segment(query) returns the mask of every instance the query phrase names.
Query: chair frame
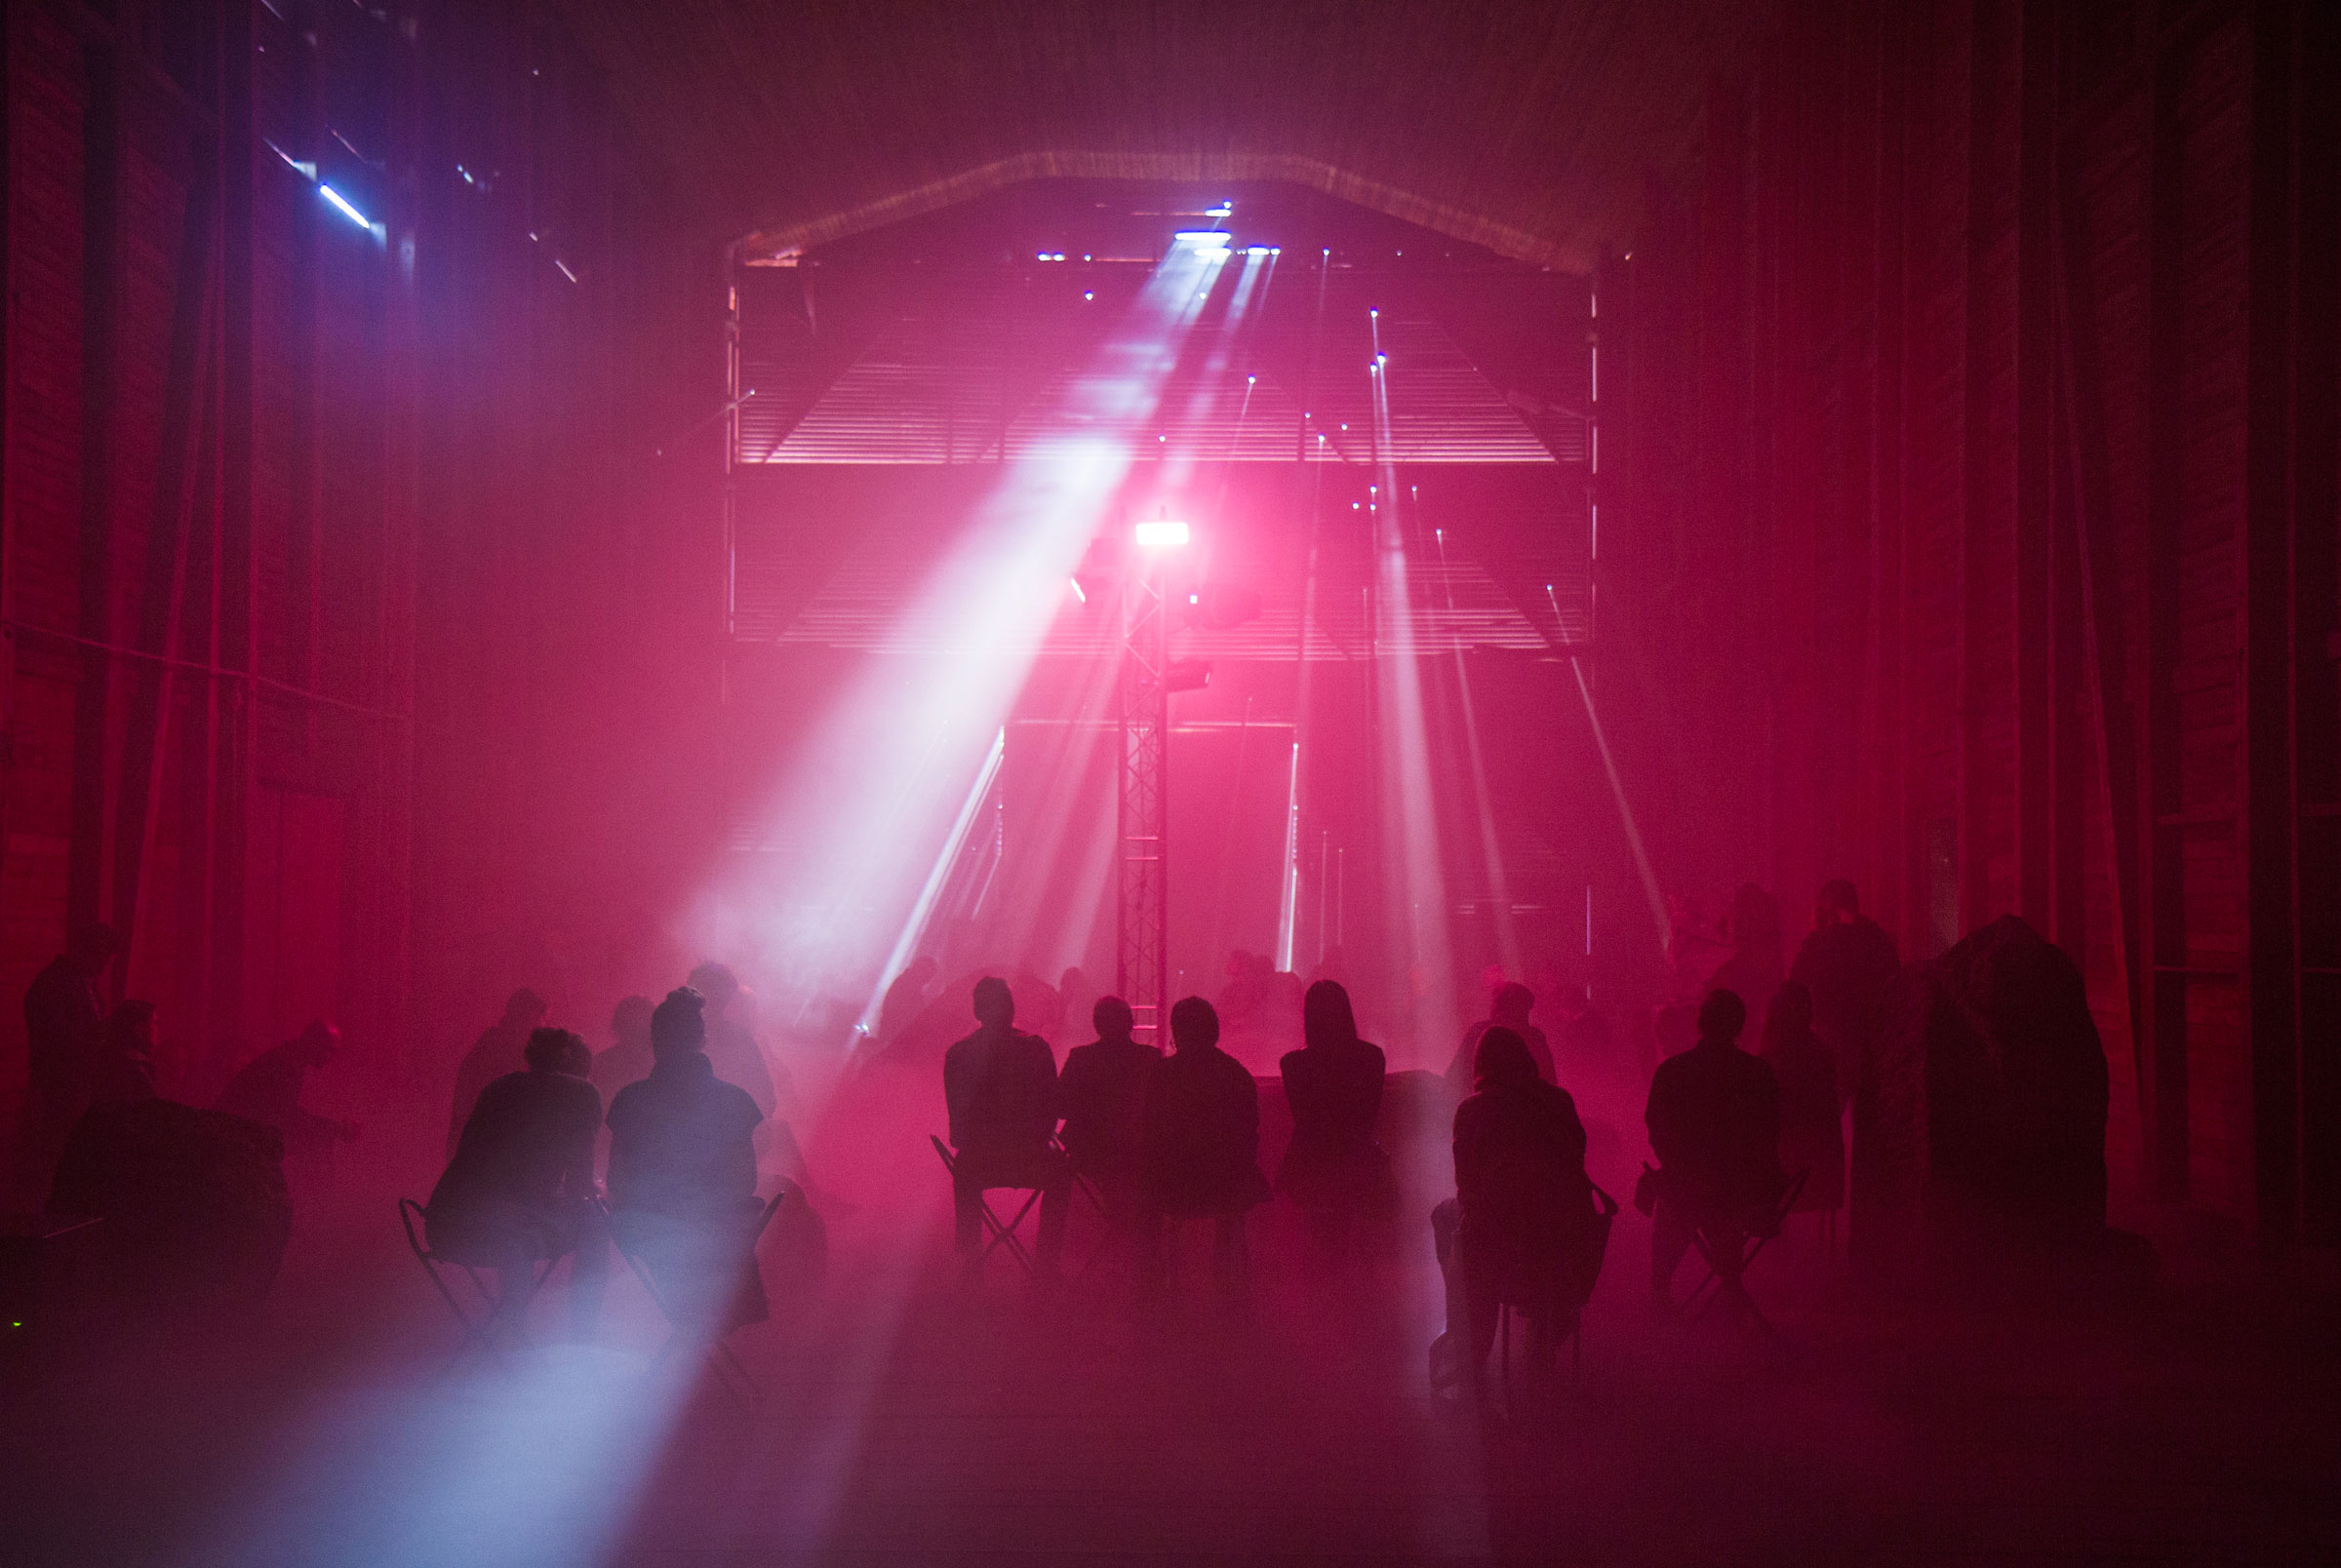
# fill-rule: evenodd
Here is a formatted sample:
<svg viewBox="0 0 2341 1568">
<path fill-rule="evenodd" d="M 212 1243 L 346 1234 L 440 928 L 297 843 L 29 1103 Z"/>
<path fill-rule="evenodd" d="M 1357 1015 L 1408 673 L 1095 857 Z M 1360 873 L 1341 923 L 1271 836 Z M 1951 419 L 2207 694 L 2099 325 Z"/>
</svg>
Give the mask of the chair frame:
<svg viewBox="0 0 2341 1568">
<path fill-rule="evenodd" d="M 663 1366 L 688 1338 L 685 1328 L 679 1324 L 664 1294 L 660 1291 L 641 1258 L 617 1241 L 615 1226 L 610 1240 L 670 1326 L 670 1334 L 653 1357 L 653 1368 Z M 727 1334 L 719 1332 L 709 1345 L 707 1360 L 717 1368 L 719 1383 L 743 1411 L 752 1408 L 752 1402 L 762 1390 L 727 1341 Z M 765 1230 L 792 1191 L 803 1192 L 800 1185 L 783 1177 L 777 1190 L 763 1206 L 748 1243 L 748 1255 L 751 1262 Z M 602 1203 L 606 1217 L 609 1209 Z"/>
<path fill-rule="evenodd" d="M 1735 1261 L 1719 1257 L 1719 1242 L 1701 1226 L 1693 1226 L 1693 1242 L 1710 1272 L 1685 1302 L 1691 1324 L 1704 1319 L 1719 1303 L 1727 1303 L 1726 1309 L 1735 1321 L 1757 1327 L 1767 1336 L 1776 1337 L 1776 1329 L 1744 1289 L 1744 1274 L 1769 1242 L 1782 1234 L 1782 1230 L 1811 1172 L 1807 1165 L 1787 1181 L 1761 1230 L 1747 1239 Z M 1727 1269 L 1724 1266 L 1727 1260 L 1734 1265 Z"/>
<path fill-rule="evenodd" d="M 1512 1325 L 1516 1310 L 1513 1302 L 1499 1302 L 1497 1337 L 1501 1381 L 1508 1406 L 1517 1403 L 1511 1357 Z M 1597 1183 L 1588 1183 L 1596 1201 L 1598 1221 L 1605 1229 L 1603 1252 L 1606 1258 L 1607 1229 L 1621 1211 L 1618 1201 Z M 1581 1373 L 1583 1311 L 1582 1306 L 1577 1310 L 1566 1338 L 1570 1348 L 1572 1376 Z"/>
<path fill-rule="evenodd" d="M 507 1319 L 509 1306 L 500 1289 L 491 1285 L 481 1271 L 488 1266 L 470 1264 L 439 1254 L 427 1245 L 427 1207 L 414 1198 L 403 1196 L 398 1199 L 399 1218 L 414 1256 L 463 1330 L 464 1341 L 440 1376 L 450 1376 L 474 1356 L 498 1353 L 494 1331 Z M 444 1277 L 448 1270 L 458 1270 L 470 1282 L 481 1305 L 468 1311 Z M 536 1276 L 536 1286 L 541 1289 L 561 1260 L 558 1256 L 546 1261 Z"/>
<path fill-rule="evenodd" d="M 978 1258 L 977 1270 L 986 1264 L 994 1251 L 1004 1246 L 1029 1278 L 1037 1276 L 1037 1266 L 1033 1255 L 1016 1235 L 1026 1217 L 1032 1213 L 1042 1198 L 1044 1189 L 1006 1186 L 1000 1189 L 984 1189 L 977 1194 L 979 1209 L 990 1237 Z M 1027 1195 L 1012 1218 L 1004 1224 L 993 1209 L 985 1194 L 992 1190 L 1022 1191 Z M 940 1136 L 931 1134 L 931 1142 L 953 1180 L 956 1195 L 956 1156 Z"/>
</svg>

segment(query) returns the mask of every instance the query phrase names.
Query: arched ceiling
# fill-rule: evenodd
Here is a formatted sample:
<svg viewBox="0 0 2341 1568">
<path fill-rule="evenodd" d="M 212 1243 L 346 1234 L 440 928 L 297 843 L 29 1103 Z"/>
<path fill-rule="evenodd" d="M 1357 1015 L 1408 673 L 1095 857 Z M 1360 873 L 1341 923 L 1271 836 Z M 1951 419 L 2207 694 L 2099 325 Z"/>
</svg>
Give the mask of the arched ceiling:
<svg viewBox="0 0 2341 1568">
<path fill-rule="evenodd" d="M 687 206 L 715 232 L 773 248 L 820 243 L 1026 179 L 1049 176 L 1295 181 L 1523 259 L 1578 270 L 1631 234 L 1647 176 L 1687 156 L 1710 76 L 1750 42 L 1771 7 L 1746 0 L 551 0 Z"/>
</svg>

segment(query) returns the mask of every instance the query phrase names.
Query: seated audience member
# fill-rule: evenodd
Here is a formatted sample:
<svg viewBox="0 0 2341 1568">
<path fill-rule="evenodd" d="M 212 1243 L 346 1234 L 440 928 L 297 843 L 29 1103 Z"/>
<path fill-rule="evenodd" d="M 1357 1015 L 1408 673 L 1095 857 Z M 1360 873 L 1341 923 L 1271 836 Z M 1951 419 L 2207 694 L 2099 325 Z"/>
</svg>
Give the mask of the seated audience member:
<svg viewBox="0 0 2341 1568">
<path fill-rule="evenodd" d="M 453 1159 L 463 1127 L 482 1089 L 496 1078 L 525 1069 L 524 1051 L 533 1030 L 544 1022 L 548 1010 L 544 1000 L 534 991 L 523 987 L 509 997 L 502 1017 L 482 1034 L 457 1066 L 446 1144 L 446 1157 Z"/>
<path fill-rule="evenodd" d="M 124 1000 L 108 1016 L 92 1078 L 92 1105 L 115 1104 L 155 1099 L 157 1078 L 155 1056 L 157 1046 L 156 1010 L 151 1001 Z"/>
<path fill-rule="evenodd" d="M 1304 1046 L 1281 1057 L 1283 1082 L 1292 1120 L 1292 1134 L 1279 1173 L 1277 1186 L 1305 1212 L 1313 1239 L 1336 1260 L 1346 1261 L 1353 1219 L 1386 1217 L 1396 1197 L 1391 1160 L 1375 1137 L 1387 1071 L 1383 1049 L 1360 1039 L 1346 989 L 1330 980 L 1310 986 L 1302 1001 Z"/>
<path fill-rule="evenodd" d="M 1447 1072 L 1448 1082 L 1459 1097 L 1474 1091 L 1476 1054 L 1481 1038 L 1490 1027 L 1508 1028 L 1521 1037 L 1541 1078 L 1548 1082 L 1556 1081 L 1553 1054 L 1543 1031 L 1529 1021 L 1535 999 L 1529 988 L 1517 982 L 1505 982 L 1492 993 L 1491 1016 L 1475 1023 L 1467 1030 Z"/>
<path fill-rule="evenodd" d="M 764 1117 L 773 1117 L 783 1102 L 794 1102 L 794 1084 L 786 1069 L 767 1056 L 756 1039 L 750 1020 L 753 1000 L 732 970 L 723 963 L 708 961 L 692 970 L 687 983 L 705 999 L 706 1051 L 717 1077 L 747 1091 Z"/>
<path fill-rule="evenodd" d="M 611 1103 L 608 1183 L 614 1238 L 649 1271 L 678 1327 L 711 1336 L 768 1317 L 770 1309 L 752 1256 L 760 1211 L 753 1136 L 762 1116 L 746 1090 L 718 1078 L 704 1050 L 703 998 L 687 986 L 671 992 L 652 1014 L 654 1066 L 648 1078 L 621 1090 Z"/>
<path fill-rule="evenodd" d="M 1249 1071 L 1217 1047 L 1220 1023 L 1210 1001 L 1191 996 L 1175 1004 L 1170 1017 L 1174 1052 L 1153 1072 L 1141 1125 L 1140 1148 L 1141 1198 L 1156 1244 L 1149 1246 L 1150 1272 L 1160 1275 L 1159 1233 L 1163 1219 L 1210 1218 L 1216 1220 L 1215 1255 L 1221 1288 L 1240 1293 L 1248 1284 L 1246 1215 L 1269 1194 L 1257 1163 L 1259 1116 L 1256 1084 Z"/>
<path fill-rule="evenodd" d="M 1162 1059 L 1160 1050 L 1133 1040 L 1133 1013 L 1126 1000 L 1112 996 L 1099 999 L 1091 1011 L 1097 1039 L 1070 1050 L 1060 1078 L 1059 1097 L 1063 1113 L 1061 1142 L 1076 1170 L 1095 1184 L 1117 1229 L 1134 1220 L 1140 1136 L 1147 1085 Z"/>
<path fill-rule="evenodd" d="M 1073 1174 L 1065 1156 L 1052 1145 L 1058 1115 L 1059 1086 L 1053 1054 L 1045 1039 L 1014 1030 L 1015 1002 L 1004 979 L 987 975 L 973 987 L 973 1011 L 981 1027 L 947 1049 L 942 1069 L 950 1137 L 954 1152 L 955 1240 L 966 1273 L 979 1273 L 984 1253 L 980 1210 L 982 1192 L 997 1188 L 1039 1189 L 1043 1195 L 1036 1260 L 1043 1275 L 1052 1274 L 1059 1265 Z"/>
<path fill-rule="evenodd" d="M 1795 1205 L 1798 1212 L 1832 1212 L 1843 1206 L 1845 1183 L 1843 1114 L 1835 1054 L 1813 1034 L 1813 1000 L 1806 985 L 1791 979 L 1779 986 L 1766 1014 L 1760 1054 L 1777 1080 L 1779 1101 L 1779 1156 L 1784 1172 L 1805 1170 L 1808 1174 Z"/>
<path fill-rule="evenodd" d="M 929 1000 L 928 988 L 939 967 L 933 958 L 921 955 L 889 984 L 884 994 L 875 1037 L 876 1042 L 882 1045 L 891 1041 L 925 1006 Z"/>
<path fill-rule="evenodd" d="M 360 1133 L 356 1122 L 311 1114 L 300 1103 L 308 1071 L 330 1065 L 339 1053 L 339 1030 L 322 1020 L 311 1020 L 294 1039 L 279 1044 L 256 1057 L 232 1078 L 217 1101 L 217 1108 L 275 1126 L 284 1136 L 288 1161 L 323 1156 L 336 1141 L 353 1141 Z"/>
<path fill-rule="evenodd" d="M 1584 1163 L 1586 1137 L 1570 1094 L 1541 1078 L 1525 1041 L 1510 1028 L 1495 1026 L 1484 1032 L 1476 1056 L 1476 1091 L 1458 1106 L 1452 1125 L 1456 1197 L 1433 1217 L 1449 1301 L 1447 1351 L 1460 1357 L 1475 1386 L 1493 1340 L 1500 1306 L 1509 1302 L 1528 1319 L 1530 1363 L 1548 1364 L 1591 1291 L 1599 1264 L 1593 1200 Z"/>
<path fill-rule="evenodd" d="M 1658 1157 L 1651 1277 L 1653 1303 L 1668 1301 L 1672 1277 L 1696 1230 L 1705 1232 L 1727 1259 L 1736 1257 L 1751 1230 L 1766 1215 L 1780 1193 L 1778 1086 L 1770 1068 L 1735 1044 L 1747 1018 L 1743 1001 L 1727 990 L 1708 994 L 1697 1014 L 1698 1039 L 1691 1048 L 1657 1065 L 1645 1113 L 1651 1148 Z"/>
<path fill-rule="evenodd" d="M 617 1003 L 611 1018 L 612 1045 L 594 1055 L 589 1076 L 607 1103 L 622 1088 L 648 1076 L 655 1062 L 651 1042 L 651 1020 L 655 1004 L 645 996 L 628 996 Z"/>
<path fill-rule="evenodd" d="M 582 1039 L 567 1030 L 538 1027 L 525 1049 L 526 1070 L 498 1078 L 484 1087 L 425 1209 L 428 1237 L 433 1251 L 458 1262 L 498 1270 L 502 1310 L 507 1321 L 517 1326 L 536 1288 L 537 1262 L 573 1253 L 572 1328 L 580 1333 L 591 1330 L 607 1280 L 607 1238 L 593 1175 L 594 1146 L 602 1120 L 602 1097 L 580 1072 L 591 1060 Z"/>
</svg>

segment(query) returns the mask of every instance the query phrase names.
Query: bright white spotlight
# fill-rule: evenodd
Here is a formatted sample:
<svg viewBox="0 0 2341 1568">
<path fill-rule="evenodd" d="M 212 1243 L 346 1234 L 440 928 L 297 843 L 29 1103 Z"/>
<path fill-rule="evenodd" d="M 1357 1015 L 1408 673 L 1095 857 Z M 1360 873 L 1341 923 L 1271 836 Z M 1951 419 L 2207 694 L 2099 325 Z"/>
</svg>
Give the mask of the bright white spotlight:
<svg viewBox="0 0 2341 1568">
<path fill-rule="evenodd" d="M 320 194 L 342 214 L 359 226 L 370 229 L 373 223 L 361 212 L 329 185 L 320 185 Z"/>
<path fill-rule="evenodd" d="M 1183 547 L 1190 542 L 1190 529 L 1186 521 L 1159 519 L 1151 521 L 1141 521 L 1135 525 L 1135 542 L 1142 548 Z"/>
<path fill-rule="evenodd" d="M 1224 257 L 1232 252 L 1232 239 L 1227 233 L 1216 231 L 1178 231 L 1172 237 L 1174 246 L 1188 249 L 1200 256 L 1215 256 Z"/>
</svg>

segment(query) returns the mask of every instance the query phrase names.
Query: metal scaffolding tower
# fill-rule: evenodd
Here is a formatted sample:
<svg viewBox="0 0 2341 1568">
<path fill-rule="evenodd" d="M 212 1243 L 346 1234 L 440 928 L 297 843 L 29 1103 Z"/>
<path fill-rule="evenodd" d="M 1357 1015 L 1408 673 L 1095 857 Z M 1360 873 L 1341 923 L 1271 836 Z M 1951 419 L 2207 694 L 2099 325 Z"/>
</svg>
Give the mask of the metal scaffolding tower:
<svg viewBox="0 0 2341 1568">
<path fill-rule="evenodd" d="M 1167 922 L 1167 765 L 1169 712 L 1166 679 L 1169 626 L 1165 601 L 1166 563 L 1160 553 L 1142 553 L 1125 575 L 1125 631 L 1121 672 L 1117 886 L 1118 905 L 1116 988 L 1133 1008 L 1136 1038 L 1168 1048 L 1169 975 Z"/>
</svg>

